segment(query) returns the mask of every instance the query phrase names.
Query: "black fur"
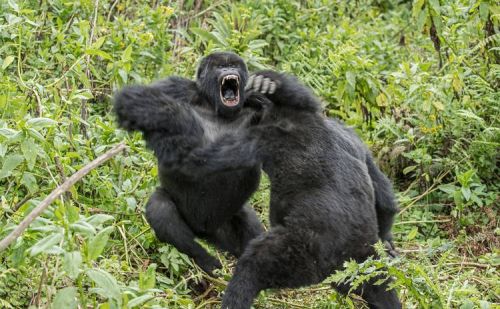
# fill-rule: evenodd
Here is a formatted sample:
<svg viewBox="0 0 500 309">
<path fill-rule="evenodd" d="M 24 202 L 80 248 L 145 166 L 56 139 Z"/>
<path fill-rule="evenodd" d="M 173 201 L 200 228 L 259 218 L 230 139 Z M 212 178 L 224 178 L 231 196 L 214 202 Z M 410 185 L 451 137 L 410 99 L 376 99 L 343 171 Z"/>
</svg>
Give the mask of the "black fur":
<svg viewBox="0 0 500 309">
<path fill-rule="evenodd" d="M 240 159 L 233 160 L 238 169 L 234 170 L 230 166 L 224 169 L 219 168 L 222 159 L 219 154 L 230 150 L 244 157 L 248 153 L 254 153 L 255 146 L 251 143 L 237 148 L 221 145 L 210 152 L 209 160 L 197 154 L 197 149 L 207 144 L 218 145 L 218 140 L 222 138 L 225 142 L 231 138 L 225 134 L 231 133 L 232 138 L 240 139 L 240 132 L 255 120 L 259 111 L 250 106 L 252 101 L 245 98 L 244 86 L 248 75 L 246 66 L 242 59 L 233 53 L 214 53 L 204 58 L 199 67 L 196 82 L 180 77 L 171 77 L 149 86 L 135 86 L 127 87 L 115 95 L 114 108 L 120 126 L 130 131 L 141 131 L 149 148 L 153 150 L 158 160 L 161 185 L 149 200 L 146 206 L 146 218 L 160 240 L 172 244 L 182 252 L 192 257 L 199 266 L 208 273 L 221 266 L 220 262 L 197 243 L 194 238 L 203 238 L 236 256 L 240 255 L 249 241 L 264 231 L 255 213 L 246 203 L 253 192 L 257 189 L 260 178 L 260 167 L 256 158 L 242 163 Z M 227 106 L 222 102 L 220 93 L 221 79 L 228 74 L 237 75 L 239 79 L 239 105 Z M 210 175 L 184 172 L 190 168 L 195 169 L 199 166 L 211 167 L 219 171 Z M 230 164 L 229 160 L 225 159 L 224 164 Z"/>
<path fill-rule="evenodd" d="M 263 170 L 269 175 L 271 182 L 270 220 L 272 228 L 252 241 L 241 256 L 223 299 L 222 308 L 241 309 L 249 308 L 259 291 L 270 288 L 292 288 L 319 283 L 335 270 L 341 269 L 347 259 L 362 261 L 375 254 L 373 246 L 380 238 L 389 241 L 393 217 L 397 210 L 390 184 L 387 179 L 374 164 L 370 153 L 356 135 L 337 121 L 327 119 L 321 115 L 321 106 L 309 89 L 301 85 L 295 78 L 270 71 L 255 73 L 275 82 L 278 86 L 274 93 L 264 93 L 270 102 L 259 125 L 249 128 L 250 134 L 237 142 L 240 148 L 257 140 L 258 152 L 249 152 L 247 157 L 241 159 L 245 162 L 255 155 L 263 162 Z M 388 281 L 378 286 L 372 284 L 374 280 L 356 290 L 368 302 L 371 308 L 402 308 L 394 290 L 387 291 Z M 232 158 L 237 145 L 225 146 L 228 151 L 223 157 Z M 349 285 L 335 286 L 339 291 L 344 293 L 349 290 Z M 206 151 L 208 156 L 212 150 L 209 144 L 199 155 Z M 235 166 L 231 160 L 231 169 Z"/>
</svg>

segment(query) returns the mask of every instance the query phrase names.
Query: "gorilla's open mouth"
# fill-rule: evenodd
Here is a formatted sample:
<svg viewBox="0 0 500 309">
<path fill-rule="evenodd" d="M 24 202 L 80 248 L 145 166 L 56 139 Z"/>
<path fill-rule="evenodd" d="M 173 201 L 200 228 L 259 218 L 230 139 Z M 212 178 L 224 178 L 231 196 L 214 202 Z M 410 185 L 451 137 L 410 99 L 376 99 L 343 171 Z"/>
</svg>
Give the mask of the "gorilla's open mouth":
<svg viewBox="0 0 500 309">
<path fill-rule="evenodd" d="M 220 88 L 220 94 L 222 103 L 227 106 L 235 106 L 239 104 L 239 76 L 231 74 L 223 77 Z"/>
</svg>

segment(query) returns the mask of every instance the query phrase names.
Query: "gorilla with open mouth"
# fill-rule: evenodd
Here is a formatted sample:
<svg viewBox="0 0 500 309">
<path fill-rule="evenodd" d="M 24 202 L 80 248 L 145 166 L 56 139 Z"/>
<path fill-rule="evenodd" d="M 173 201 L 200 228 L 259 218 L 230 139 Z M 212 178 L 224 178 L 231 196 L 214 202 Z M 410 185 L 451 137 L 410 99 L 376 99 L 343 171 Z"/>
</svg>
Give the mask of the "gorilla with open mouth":
<svg viewBox="0 0 500 309">
<path fill-rule="evenodd" d="M 146 218 L 159 239 L 172 245 L 195 260 L 196 264 L 209 274 L 221 266 L 220 262 L 197 243 L 194 238 L 202 238 L 237 257 L 241 254 L 249 241 L 264 231 L 254 211 L 248 206 L 247 201 L 253 192 L 257 189 L 260 178 L 260 166 L 256 160 L 245 162 L 245 167 L 237 170 L 228 170 L 201 176 L 183 173 L 182 169 L 173 169 L 172 166 L 183 166 L 185 160 L 194 160 L 197 164 L 217 165 L 222 158 L 213 153 L 209 162 L 205 157 L 197 157 L 193 150 L 215 141 L 229 132 L 237 139 L 240 131 L 257 121 L 260 111 L 257 105 L 252 107 L 252 98 L 246 98 L 244 89 L 248 76 L 247 68 L 243 60 L 235 54 L 226 52 L 219 52 L 210 55 L 202 59 L 197 71 L 196 81 L 178 77 L 171 77 L 148 86 L 130 86 L 123 89 L 114 96 L 114 109 L 120 126 L 130 131 L 141 131 L 148 147 L 153 150 L 158 160 L 159 174 L 161 184 L 146 204 Z M 253 145 L 235 150 L 243 156 Z M 223 146 L 216 151 L 224 151 Z"/>
</svg>

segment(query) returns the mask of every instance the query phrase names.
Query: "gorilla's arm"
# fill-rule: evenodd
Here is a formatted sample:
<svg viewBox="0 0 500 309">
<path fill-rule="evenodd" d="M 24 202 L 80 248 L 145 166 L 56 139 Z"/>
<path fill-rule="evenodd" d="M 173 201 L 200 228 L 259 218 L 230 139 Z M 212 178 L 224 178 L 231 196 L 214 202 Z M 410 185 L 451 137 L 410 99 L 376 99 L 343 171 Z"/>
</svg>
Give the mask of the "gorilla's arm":
<svg viewBox="0 0 500 309">
<path fill-rule="evenodd" d="M 263 94 L 276 105 L 289 106 L 293 108 L 302 109 L 313 111 L 318 111 L 321 109 L 321 105 L 319 101 L 309 88 L 299 82 L 297 78 L 293 76 L 269 70 L 264 70 L 253 73 L 247 82 L 245 89 L 249 91 L 259 92 Z"/>
<path fill-rule="evenodd" d="M 197 98 L 197 91 L 196 84 L 190 80 L 178 77 L 171 77 L 150 86 L 130 86 L 125 88 L 116 94 L 114 100 L 114 108 L 120 128 L 121 127 L 130 131 L 140 131 L 144 133 L 159 132 L 170 135 L 179 134 L 191 134 L 196 135 L 200 134 L 204 131 L 196 118 L 191 107 L 191 102 Z"/>
<path fill-rule="evenodd" d="M 233 170 L 238 170 L 252 168 L 259 164 L 260 160 L 257 153 L 257 140 L 249 134 L 245 133 L 228 133 L 201 147 L 192 148 L 188 155 L 181 157 L 176 162 L 170 161 L 168 167 L 170 169 L 192 177 L 200 177 L 209 174 Z"/>
<path fill-rule="evenodd" d="M 114 102 L 114 108 L 119 126 L 130 131 L 141 131 L 149 149 L 154 151 L 160 165 L 167 167 L 180 165 L 183 160 L 193 149 L 202 145 L 203 135 L 202 119 L 195 114 L 192 104 L 197 98 L 197 92 L 196 83 L 187 79 L 176 77 L 171 77 L 149 86 L 134 86 L 126 87 L 115 95 Z"/>
<path fill-rule="evenodd" d="M 394 217 L 399 211 L 395 196 L 393 192 L 391 183 L 385 174 L 381 172 L 374 162 L 373 157 L 368 153 L 366 157 L 366 162 L 371 180 L 374 188 L 375 196 L 375 205 L 377 214 L 377 218 L 379 230 L 379 237 L 385 244 L 388 250 L 389 255 L 394 257 L 398 255 L 394 245 L 391 231 L 394 220 Z"/>
<path fill-rule="evenodd" d="M 294 126 L 289 122 L 280 120 L 268 125 L 262 124 L 253 126 L 241 132 L 235 132 L 227 133 L 214 141 L 199 147 L 193 148 L 187 156 L 182 158 L 177 164 L 171 164 L 171 168 L 184 174 L 195 177 L 199 177 L 208 174 L 231 170 L 240 170 L 254 167 L 258 164 L 262 163 L 270 153 L 281 147 L 279 140 L 284 134 L 287 135 Z"/>
</svg>

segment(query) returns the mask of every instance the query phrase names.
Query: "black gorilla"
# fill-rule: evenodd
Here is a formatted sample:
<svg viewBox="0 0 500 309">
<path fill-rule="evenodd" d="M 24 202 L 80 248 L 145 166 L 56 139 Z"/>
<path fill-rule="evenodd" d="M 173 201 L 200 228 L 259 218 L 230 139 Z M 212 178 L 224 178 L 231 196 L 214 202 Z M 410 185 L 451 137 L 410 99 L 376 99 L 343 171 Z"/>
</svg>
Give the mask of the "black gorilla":
<svg viewBox="0 0 500 309">
<path fill-rule="evenodd" d="M 246 156 L 240 157 L 243 166 L 255 156 L 263 162 L 263 169 L 271 179 L 270 230 L 251 241 L 239 259 L 234 275 L 227 288 L 223 299 L 222 308 L 240 309 L 249 308 L 259 291 L 269 288 L 290 288 L 319 283 L 335 270 L 342 269 L 343 262 L 349 259 L 360 261 L 376 254 L 373 245 L 380 239 L 391 241 L 390 229 L 397 209 L 389 181 L 375 165 L 370 153 L 355 133 L 336 121 L 327 119 L 321 115 L 320 104 L 310 91 L 292 77 L 270 71 L 262 71 L 251 77 L 246 87 L 266 95 L 259 100 L 266 107 L 259 125 L 248 128 L 249 134 L 208 145 L 195 153 L 210 160 L 217 147 L 220 151 L 216 154 L 224 158 L 231 158 L 226 164 L 205 166 L 184 164 L 183 168 L 191 167 L 191 173 L 202 174 L 237 168 L 233 158 L 242 152 L 236 153 L 239 149 L 247 149 Z M 356 290 L 373 308 L 402 308 L 394 290 L 386 291 L 389 282 L 373 285 L 377 278 Z M 335 286 L 343 294 L 349 290 L 348 285 Z M 257 139 L 257 149 L 253 141 Z"/>
<path fill-rule="evenodd" d="M 217 152 L 228 150 L 219 146 L 208 161 L 203 157 L 197 157 L 194 150 L 208 143 L 217 144 L 216 140 L 228 132 L 237 137 L 242 128 L 250 125 L 257 117 L 259 111 L 251 106 L 251 98 L 246 98 L 244 89 L 248 76 L 246 65 L 240 57 L 232 53 L 214 53 L 202 59 L 198 69 L 196 82 L 181 77 L 171 77 L 149 86 L 133 86 L 125 88 L 115 95 L 114 108 L 120 126 L 131 131 L 141 131 L 148 147 L 153 150 L 158 160 L 161 185 L 152 196 L 146 206 L 146 218 L 160 240 L 174 245 L 177 249 L 193 258 L 200 267 L 208 273 L 221 266 L 220 262 L 212 256 L 195 241 L 195 237 L 203 238 L 236 256 L 240 255 L 249 241 L 264 231 L 255 213 L 246 203 L 253 192 L 257 189 L 260 178 L 260 167 L 256 160 L 245 162 L 244 167 L 236 157 L 239 169 L 224 171 L 204 176 L 184 174 L 181 169 L 172 167 L 182 166 L 187 159 L 196 164 L 220 166 Z M 245 153 L 251 144 L 233 151 Z"/>
</svg>

